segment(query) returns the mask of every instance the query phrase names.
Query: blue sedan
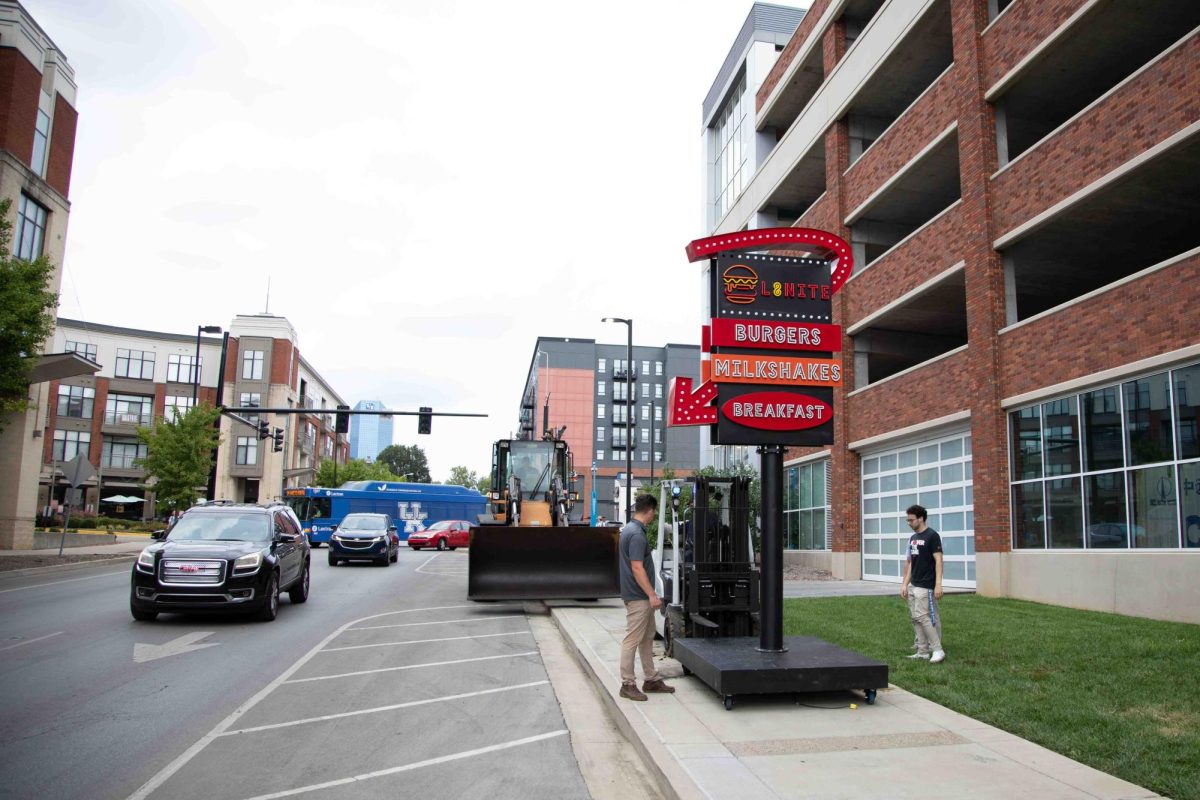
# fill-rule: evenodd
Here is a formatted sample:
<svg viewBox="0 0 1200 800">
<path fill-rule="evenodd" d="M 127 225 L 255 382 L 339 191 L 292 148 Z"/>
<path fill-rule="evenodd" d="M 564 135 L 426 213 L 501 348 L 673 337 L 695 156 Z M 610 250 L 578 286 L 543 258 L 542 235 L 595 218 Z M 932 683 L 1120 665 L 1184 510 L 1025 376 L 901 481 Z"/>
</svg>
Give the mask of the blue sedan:
<svg viewBox="0 0 1200 800">
<path fill-rule="evenodd" d="M 375 513 L 355 513 L 347 515 L 334 529 L 329 541 L 328 564 L 336 567 L 341 561 L 368 561 L 385 567 L 398 559 L 400 543 L 396 525 L 389 515 Z"/>
</svg>

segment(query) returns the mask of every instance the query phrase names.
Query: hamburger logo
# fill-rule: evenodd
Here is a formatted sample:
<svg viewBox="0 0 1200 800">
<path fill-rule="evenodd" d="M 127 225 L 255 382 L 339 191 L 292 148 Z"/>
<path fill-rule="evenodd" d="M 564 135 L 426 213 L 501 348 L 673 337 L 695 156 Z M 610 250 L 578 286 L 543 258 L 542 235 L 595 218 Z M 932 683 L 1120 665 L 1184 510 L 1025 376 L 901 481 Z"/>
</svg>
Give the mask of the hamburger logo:
<svg viewBox="0 0 1200 800">
<path fill-rule="evenodd" d="M 736 264 L 727 268 L 722 275 L 725 297 L 729 302 L 737 304 L 748 304 L 754 302 L 759 279 L 757 274 L 751 267 L 741 264 Z"/>
</svg>

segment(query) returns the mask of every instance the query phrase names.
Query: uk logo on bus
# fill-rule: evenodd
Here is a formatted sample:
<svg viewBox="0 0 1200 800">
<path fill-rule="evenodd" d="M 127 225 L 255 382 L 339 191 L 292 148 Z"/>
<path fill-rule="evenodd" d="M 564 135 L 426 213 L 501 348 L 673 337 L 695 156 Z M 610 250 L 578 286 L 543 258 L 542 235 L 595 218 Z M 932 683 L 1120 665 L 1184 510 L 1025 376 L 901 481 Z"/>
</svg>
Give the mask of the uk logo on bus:
<svg viewBox="0 0 1200 800">
<path fill-rule="evenodd" d="M 397 502 L 397 509 L 396 520 L 404 520 L 405 533 L 410 534 L 424 527 L 422 523 L 428 518 L 428 513 L 422 511 L 420 502 L 414 501 L 412 502 Z"/>
</svg>

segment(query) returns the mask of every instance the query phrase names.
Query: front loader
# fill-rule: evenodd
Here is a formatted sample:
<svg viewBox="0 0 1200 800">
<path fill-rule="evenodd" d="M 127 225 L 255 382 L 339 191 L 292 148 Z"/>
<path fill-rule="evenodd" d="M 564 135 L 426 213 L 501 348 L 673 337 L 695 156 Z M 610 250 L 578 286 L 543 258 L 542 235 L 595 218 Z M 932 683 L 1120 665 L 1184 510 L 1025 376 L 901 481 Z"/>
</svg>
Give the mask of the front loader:
<svg viewBox="0 0 1200 800">
<path fill-rule="evenodd" d="M 468 599 L 480 601 L 511 600 L 594 599 L 620 596 L 618 549 L 619 530 L 612 527 L 592 527 L 570 523 L 570 510 L 578 499 L 572 480 L 571 455 L 559 429 L 540 440 L 498 440 L 494 445 L 488 512 L 481 514 L 471 531 L 469 551 Z"/>
</svg>

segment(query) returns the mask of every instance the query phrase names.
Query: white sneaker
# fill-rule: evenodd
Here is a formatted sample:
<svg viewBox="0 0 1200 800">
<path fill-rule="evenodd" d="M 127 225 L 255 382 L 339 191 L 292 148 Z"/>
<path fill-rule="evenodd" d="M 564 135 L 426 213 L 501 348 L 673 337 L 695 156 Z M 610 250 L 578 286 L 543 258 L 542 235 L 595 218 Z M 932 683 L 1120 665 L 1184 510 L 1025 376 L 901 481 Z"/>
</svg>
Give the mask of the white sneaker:
<svg viewBox="0 0 1200 800">
<path fill-rule="evenodd" d="M 938 650 L 933 652 L 930 658 L 930 663 L 939 663 L 945 660 L 946 655 L 943 650 Z"/>
<path fill-rule="evenodd" d="M 906 656 L 907 659 L 931 659 L 931 655 L 928 653 L 922 653 L 918 652 L 913 654 Z"/>
</svg>

